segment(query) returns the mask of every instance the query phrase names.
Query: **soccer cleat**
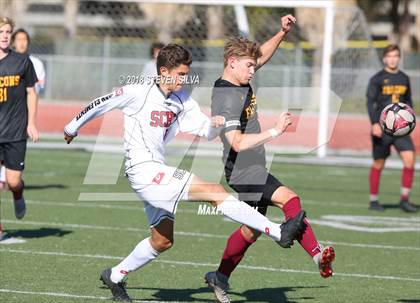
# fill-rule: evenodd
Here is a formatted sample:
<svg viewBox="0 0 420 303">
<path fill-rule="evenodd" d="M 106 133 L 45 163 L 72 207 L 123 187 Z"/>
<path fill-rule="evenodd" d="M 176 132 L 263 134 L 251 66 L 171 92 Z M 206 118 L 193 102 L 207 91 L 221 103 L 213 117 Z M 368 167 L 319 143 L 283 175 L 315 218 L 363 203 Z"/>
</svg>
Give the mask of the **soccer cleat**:
<svg viewBox="0 0 420 303">
<path fill-rule="evenodd" d="M 322 248 L 321 252 L 319 253 L 318 262 L 319 269 L 321 277 L 326 278 L 333 276 L 332 263 L 335 259 L 335 255 L 334 248 L 330 246 L 325 246 L 327 247 Z"/>
<path fill-rule="evenodd" d="M 108 268 L 103 271 L 100 276 L 100 279 L 103 283 L 106 286 L 110 289 L 113 296 L 113 300 L 116 301 L 128 302 L 132 302 L 132 300 L 128 295 L 125 289 L 126 282 L 113 283 L 111 279 L 111 268 Z"/>
<path fill-rule="evenodd" d="M 26 210 L 26 206 L 25 201 L 23 195 L 21 198 L 14 200 L 14 205 L 15 215 L 17 219 L 21 219 L 25 216 Z"/>
<path fill-rule="evenodd" d="M 379 211 L 383 211 L 385 210 L 383 206 L 377 201 L 370 201 L 369 208 L 370 210 Z"/>
<path fill-rule="evenodd" d="M 418 209 L 415 205 L 411 203 L 407 200 L 401 200 L 399 205 L 402 210 L 406 212 L 412 212 L 410 213 L 417 212 L 418 210 Z"/>
<path fill-rule="evenodd" d="M 209 287 L 212 289 L 216 298 L 217 302 L 222 303 L 230 303 L 230 300 L 227 295 L 227 291 L 229 288 L 228 278 L 224 275 L 220 273 L 216 272 L 209 272 L 207 273 L 206 273 L 204 278 Z"/>
<path fill-rule="evenodd" d="M 280 225 L 281 233 L 281 237 L 279 241 L 275 242 L 284 248 L 290 248 L 293 244 L 294 240 L 298 239 L 300 235 L 304 232 L 306 226 L 304 222 L 304 219 L 306 215 L 305 211 L 301 210 L 298 215 L 293 218 L 289 219 L 285 222 Z"/>
</svg>

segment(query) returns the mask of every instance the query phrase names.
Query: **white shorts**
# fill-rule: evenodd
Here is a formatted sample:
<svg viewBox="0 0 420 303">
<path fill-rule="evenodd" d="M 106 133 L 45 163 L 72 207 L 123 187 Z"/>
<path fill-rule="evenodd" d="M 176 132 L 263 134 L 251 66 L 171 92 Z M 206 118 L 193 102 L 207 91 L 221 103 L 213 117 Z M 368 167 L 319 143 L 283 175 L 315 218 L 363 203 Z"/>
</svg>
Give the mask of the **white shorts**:
<svg viewBox="0 0 420 303">
<path fill-rule="evenodd" d="M 182 199 L 187 200 L 190 186 L 193 178 L 193 174 L 187 171 L 156 162 L 146 162 L 132 167 L 126 171 L 128 179 L 132 188 L 144 203 L 145 207 L 145 212 L 149 222 L 150 228 L 158 225 L 162 219 L 167 218 L 173 221 L 175 215 L 178 203 Z"/>
</svg>

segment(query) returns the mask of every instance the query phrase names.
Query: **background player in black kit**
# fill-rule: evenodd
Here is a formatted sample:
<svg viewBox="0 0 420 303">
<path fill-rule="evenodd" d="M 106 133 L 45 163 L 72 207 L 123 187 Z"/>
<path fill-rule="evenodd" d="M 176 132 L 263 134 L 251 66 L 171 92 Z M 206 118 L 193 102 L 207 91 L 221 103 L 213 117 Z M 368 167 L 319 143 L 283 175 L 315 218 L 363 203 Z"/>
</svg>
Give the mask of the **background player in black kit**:
<svg viewBox="0 0 420 303">
<path fill-rule="evenodd" d="M 285 186 L 274 176 L 267 171 L 264 144 L 283 133 L 291 123 L 289 113 L 281 113 L 273 129 L 261 130 L 258 118 L 256 97 L 249 83 L 257 69 L 263 65 L 270 59 L 289 30 L 296 20 L 293 16 L 288 15 L 281 18 L 281 30 L 265 43 L 261 45 L 243 38 L 232 38 L 226 44 L 224 50 L 224 69 L 222 77 L 215 82 L 213 91 L 211 108 L 212 116 L 220 115 L 225 117 L 225 126 L 220 135 L 223 145 L 223 158 L 225 166 L 225 175 L 229 186 L 239 193 L 239 199 L 257 208 L 264 216 L 269 205 L 279 207 L 283 212 L 286 219 L 293 218 L 301 210 L 300 199 L 297 194 Z M 260 233 L 247 226 L 243 225 L 229 237 L 218 271 L 205 274 L 206 282 L 213 290 L 218 301 L 223 303 L 230 302 L 226 292 L 229 286 L 228 281 L 229 277 L 241 260 L 249 246 L 256 241 Z M 332 247 L 322 247 L 316 239 L 309 222 L 305 219 L 306 229 L 299 240 L 300 244 L 312 258 L 319 268 L 321 276 L 325 278 L 332 276 L 332 263 L 334 259 L 334 251 Z"/>
<path fill-rule="evenodd" d="M 403 211 L 410 212 L 414 212 L 418 211 L 417 207 L 409 202 L 409 195 L 412 185 L 414 176 L 415 154 L 414 146 L 411 137 L 407 136 L 396 138 L 389 136 L 383 132 L 379 122 L 381 112 L 388 104 L 401 102 L 407 104 L 412 107 L 411 91 L 409 77 L 398 68 L 401 54 L 399 47 L 396 45 L 388 45 L 383 52 L 383 57 L 384 69 L 380 71 L 371 78 L 369 84 L 367 91 L 367 103 L 369 115 L 372 126 L 371 134 L 374 160 L 371 168 L 369 177 L 370 189 L 370 210 L 383 211 L 384 207 L 378 202 L 378 195 L 381 172 L 384 166 L 386 158 L 390 155 L 390 150 L 392 145 L 396 148 L 403 162 L 403 169 L 401 179 L 401 188 L 400 207 Z"/>
<path fill-rule="evenodd" d="M 13 194 L 16 218 L 20 219 L 24 217 L 26 210 L 25 201 L 23 197 L 23 193 L 24 185 L 22 179 L 22 172 L 24 168 L 24 163 L 27 137 L 29 136 L 34 142 L 38 140 L 39 134 L 36 126 L 37 96 L 35 89 L 35 84 L 37 80 L 34 68 L 28 56 L 14 52 L 9 48 L 10 44 L 13 27 L 13 22 L 10 18 L 4 17 L 0 17 L 0 160 L 2 160 L 6 168 L 6 178 L 9 188 Z"/>
</svg>

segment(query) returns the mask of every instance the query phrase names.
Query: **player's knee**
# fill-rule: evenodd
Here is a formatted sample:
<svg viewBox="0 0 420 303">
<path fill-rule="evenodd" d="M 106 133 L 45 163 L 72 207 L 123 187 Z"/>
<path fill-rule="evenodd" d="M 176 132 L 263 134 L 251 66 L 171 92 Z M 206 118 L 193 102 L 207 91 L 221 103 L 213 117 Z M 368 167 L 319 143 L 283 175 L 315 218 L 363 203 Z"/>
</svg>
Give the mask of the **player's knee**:
<svg viewBox="0 0 420 303">
<path fill-rule="evenodd" d="M 242 226 L 242 233 L 245 238 L 250 241 L 254 241 L 258 239 L 261 234 L 262 233 L 254 229 L 250 228 L 246 226 Z"/>
<path fill-rule="evenodd" d="M 280 207 L 281 207 L 292 199 L 299 196 L 297 194 L 288 188 L 283 186 L 281 187 L 279 187 L 274 193 L 272 197 L 272 203 L 277 206 Z"/>
<path fill-rule="evenodd" d="M 173 246 L 174 242 L 173 239 L 167 239 L 165 238 L 153 239 L 153 237 L 151 243 L 154 249 L 161 253 L 169 249 Z"/>
<path fill-rule="evenodd" d="M 218 193 L 224 193 L 226 192 L 223 186 L 219 184 L 213 184 L 209 186 L 209 192 Z"/>
<path fill-rule="evenodd" d="M 20 179 L 21 178 L 8 178 L 7 181 L 8 186 L 12 191 L 16 189 L 16 190 L 20 189 L 23 185 Z"/>
<path fill-rule="evenodd" d="M 409 168 L 413 168 L 415 163 L 415 158 L 412 156 L 408 156 L 410 157 L 404 157 L 403 159 L 403 163 L 404 167 Z"/>
</svg>

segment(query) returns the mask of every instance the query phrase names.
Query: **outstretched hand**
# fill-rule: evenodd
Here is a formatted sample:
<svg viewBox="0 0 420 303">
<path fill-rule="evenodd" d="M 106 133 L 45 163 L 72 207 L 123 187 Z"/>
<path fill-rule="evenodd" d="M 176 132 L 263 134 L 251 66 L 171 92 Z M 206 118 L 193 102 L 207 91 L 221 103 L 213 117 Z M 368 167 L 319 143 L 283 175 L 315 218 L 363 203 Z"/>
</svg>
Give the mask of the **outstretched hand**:
<svg viewBox="0 0 420 303">
<path fill-rule="evenodd" d="M 293 15 L 289 14 L 287 15 L 282 17 L 281 20 L 281 30 L 286 33 L 288 33 L 293 25 L 294 24 L 296 23 L 296 19 Z"/>
<path fill-rule="evenodd" d="M 71 136 L 64 132 L 64 140 L 68 143 L 66 144 L 70 144 L 74 138 L 76 136 Z"/>
</svg>

